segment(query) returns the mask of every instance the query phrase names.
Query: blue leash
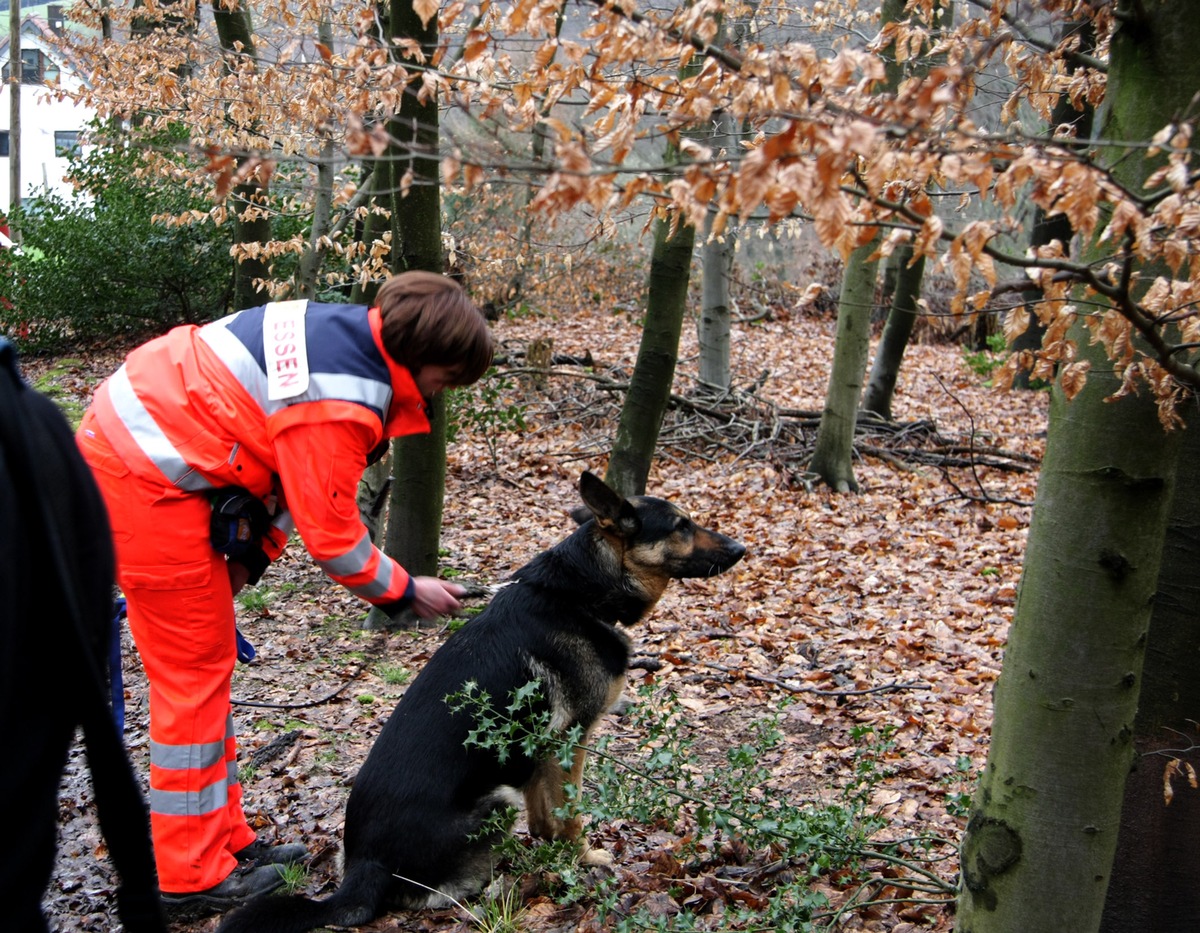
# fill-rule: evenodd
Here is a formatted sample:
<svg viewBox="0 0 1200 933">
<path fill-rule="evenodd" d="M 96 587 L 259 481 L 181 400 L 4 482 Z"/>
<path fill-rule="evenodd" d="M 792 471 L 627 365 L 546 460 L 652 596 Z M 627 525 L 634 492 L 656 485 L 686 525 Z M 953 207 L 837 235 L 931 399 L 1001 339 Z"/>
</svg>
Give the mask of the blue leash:
<svg viewBox="0 0 1200 933">
<path fill-rule="evenodd" d="M 115 613 L 112 621 L 109 658 L 112 711 L 118 734 L 123 734 L 125 719 L 125 705 L 123 687 L 123 676 L 121 658 L 121 622 L 127 615 L 126 600 L 122 597 L 115 601 Z"/>
<path fill-rule="evenodd" d="M 123 734 L 125 721 L 125 708 L 121 654 L 121 623 L 127 616 L 127 603 L 124 597 L 116 599 L 115 612 L 112 622 L 109 652 L 109 663 L 112 711 L 118 734 Z M 256 650 L 236 627 L 237 659 L 243 663 L 248 663 L 256 657 Z"/>
</svg>

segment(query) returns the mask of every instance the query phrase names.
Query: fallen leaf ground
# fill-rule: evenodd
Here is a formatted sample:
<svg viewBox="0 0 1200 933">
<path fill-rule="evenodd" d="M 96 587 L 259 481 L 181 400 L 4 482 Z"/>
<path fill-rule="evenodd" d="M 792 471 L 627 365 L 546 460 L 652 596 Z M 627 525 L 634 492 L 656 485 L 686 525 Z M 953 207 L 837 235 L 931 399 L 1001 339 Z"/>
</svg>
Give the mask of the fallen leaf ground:
<svg viewBox="0 0 1200 933">
<path fill-rule="evenodd" d="M 868 440 L 856 465 L 859 494 L 841 496 L 813 483 L 793 456 L 823 405 L 832 349 L 833 317 L 798 310 L 784 297 L 758 320 L 734 325 L 734 378 L 758 421 L 732 441 L 704 444 L 686 407 L 673 410 L 648 491 L 672 499 L 749 546 L 745 560 L 724 577 L 675 584 L 646 623 L 632 632 L 641 666 L 629 672 L 629 695 L 645 714 L 674 709 L 683 716 L 700 777 L 719 787 L 728 749 L 755 742 L 753 724 L 777 714 L 782 740 L 762 753 L 770 787 L 795 803 L 843 803 L 863 765 L 874 767 L 868 809 L 886 819 L 877 839 L 940 838 L 927 853 L 934 878 L 953 884 L 964 802 L 985 759 L 992 695 L 1015 597 L 1045 427 L 1045 393 L 999 394 L 967 365 L 961 346 L 925 342 L 910 347 L 897 391 L 895 420 L 922 428 L 916 437 L 887 448 Z M 364 607 L 317 572 L 298 541 L 257 587 L 258 601 L 240 608 L 240 627 L 259 651 L 234 677 L 249 812 L 267 841 L 303 841 L 313 853 L 304 890 L 321 896 L 335 887 L 334 864 L 349 783 L 405 685 L 447 635 L 444 628 L 386 634 L 359 630 Z M 543 382 L 518 374 L 493 385 L 492 406 L 522 406 L 525 426 L 513 432 L 466 412 L 451 447 L 443 537 L 445 572 L 467 581 L 493 584 L 568 532 L 580 470 L 603 471 L 620 395 L 595 374 L 618 383 L 630 373 L 637 353 L 639 282 L 608 267 L 580 271 L 573 284 L 532 296 L 529 312 L 497 321 L 496 333 L 510 368 L 534 339 L 552 339 L 554 353 L 593 360 L 591 371 L 565 361 Z M 686 906 L 716 930 L 738 905 L 753 906 L 778 876 L 808 867 L 776 864 L 769 850 L 747 850 L 726 837 L 688 839 L 696 824 L 683 816 L 649 825 L 618 818 L 590 825 L 588 840 L 612 853 L 616 884 L 619 913 L 641 907 L 663 918 Z M 96 823 L 86 766 L 74 750 L 61 791 L 59 862 L 44 904 L 54 928 L 65 931 L 114 931 L 114 880 Z M 912 892 L 881 883 L 869 892 L 883 903 L 826 922 L 840 930 L 949 930 L 953 923 L 949 903 L 915 904 Z M 569 908 L 546 896 L 546 879 L 532 878 L 520 889 L 527 900 L 521 928 L 533 931 L 612 929 L 618 916 L 601 917 L 586 897 Z M 68 405 L 85 403 L 92 386 L 120 360 L 116 353 L 95 353 L 84 362 L 26 361 L 30 376 Z M 127 745 L 143 776 L 147 749 L 144 677 L 126 635 Z M 422 931 L 468 929 L 458 911 L 394 913 L 360 929 Z M 941 469 L 919 454 L 932 448 L 969 450 L 972 445 L 1005 452 L 990 465 Z M 640 717 L 608 716 L 602 728 L 617 753 L 637 754 Z M 820 874 L 811 885 L 837 907 L 857 888 L 846 874 Z M 695 372 L 696 343 L 690 323 L 684 333 L 680 373 Z M 211 918 L 173 927 L 194 933 L 216 927 Z M 870 741 L 890 734 L 891 745 L 869 754 Z M 705 858 L 687 857 L 687 843 L 698 843 Z M 676 391 L 688 397 L 692 386 L 681 374 Z M 886 881 L 886 865 L 868 865 Z"/>
</svg>

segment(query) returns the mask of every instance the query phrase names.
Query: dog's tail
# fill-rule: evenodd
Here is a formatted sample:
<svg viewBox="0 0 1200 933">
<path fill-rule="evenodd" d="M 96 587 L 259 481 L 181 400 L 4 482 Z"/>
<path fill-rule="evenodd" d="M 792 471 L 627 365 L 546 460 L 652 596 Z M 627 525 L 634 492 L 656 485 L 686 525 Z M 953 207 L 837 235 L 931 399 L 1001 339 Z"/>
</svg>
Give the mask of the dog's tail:
<svg viewBox="0 0 1200 933">
<path fill-rule="evenodd" d="M 391 874 L 381 863 L 369 860 L 357 860 L 348 866 L 342 883 L 336 892 L 324 900 L 315 901 L 303 896 L 264 896 L 230 913 L 217 929 L 217 933 L 300 933 L 326 925 L 355 926 L 368 923 L 382 911 L 392 881 Z"/>
</svg>

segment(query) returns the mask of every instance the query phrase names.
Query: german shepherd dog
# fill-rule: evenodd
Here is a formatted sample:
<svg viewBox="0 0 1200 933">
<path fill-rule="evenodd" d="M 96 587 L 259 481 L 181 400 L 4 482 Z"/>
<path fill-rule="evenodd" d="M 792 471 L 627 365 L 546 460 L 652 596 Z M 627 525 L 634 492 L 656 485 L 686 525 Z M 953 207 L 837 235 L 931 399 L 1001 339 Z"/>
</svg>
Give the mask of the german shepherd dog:
<svg viewBox="0 0 1200 933">
<path fill-rule="evenodd" d="M 537 761 L 514 746 L 503 760 L 496 750 L 467 744 L 476 716 L 446 703 L 472 683 L 502 708 L 520 687 L 538 681 L 538 701 L 556 731 L 581 727 L 585 737 L 621 694 L 629 656 L 629 639 L 615 624 L 636 624 L 656 604 L 671 579 L 714 576 L 733 566 L 746 552 L 742 543 L 695 524 L 683 510 L 660 498 L 641 496 L 624 499 L 590 472 L 583 472 L 578 489 L 587 509 L 577 509 L 575 532 L 516 571 L 482 613 L 448 638 L 404 693 L 354 781 L 344 822 L 344 876 L 338 891 L 320 902 L 297 896 L 266 896 L 229 914 L 217 933 L 296 933 L 329 924 L 351 926 L 367 923 L 388 908 L 442 907 L 479 892 L 490 880 L 495 832 L 489 835 L 484 825 L 515 802 L 515 789 L 523 792 L 529 830 L 540 838 L 578 839 L 582 820 L 555 815 L 565 802 L 565 783 L 581 786 L 585 752 L 577 748 L 569 771 L 554 757 Z"/>
</svg>

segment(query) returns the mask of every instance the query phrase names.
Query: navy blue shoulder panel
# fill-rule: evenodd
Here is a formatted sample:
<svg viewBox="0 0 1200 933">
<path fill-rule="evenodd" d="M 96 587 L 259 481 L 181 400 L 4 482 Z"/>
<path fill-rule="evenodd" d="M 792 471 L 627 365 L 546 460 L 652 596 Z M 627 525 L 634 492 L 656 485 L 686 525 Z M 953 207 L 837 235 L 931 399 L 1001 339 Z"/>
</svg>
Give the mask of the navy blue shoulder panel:
<svg viewBox="0 0 1200 933">
<path fill-rule="evenodd" d="M 365 305 L 331 304 L 309 302 L 305 318 L 305 330 L 309 372 L 350 375 L 390 384 L 390 374 L 387 363 L 374 342 Z M 265 353 L 262 331 L 265 306 L 245 310 L 231 317 L 226 327 L 248 350 L 262 370 L 266 371 Z"/>
</svg>

